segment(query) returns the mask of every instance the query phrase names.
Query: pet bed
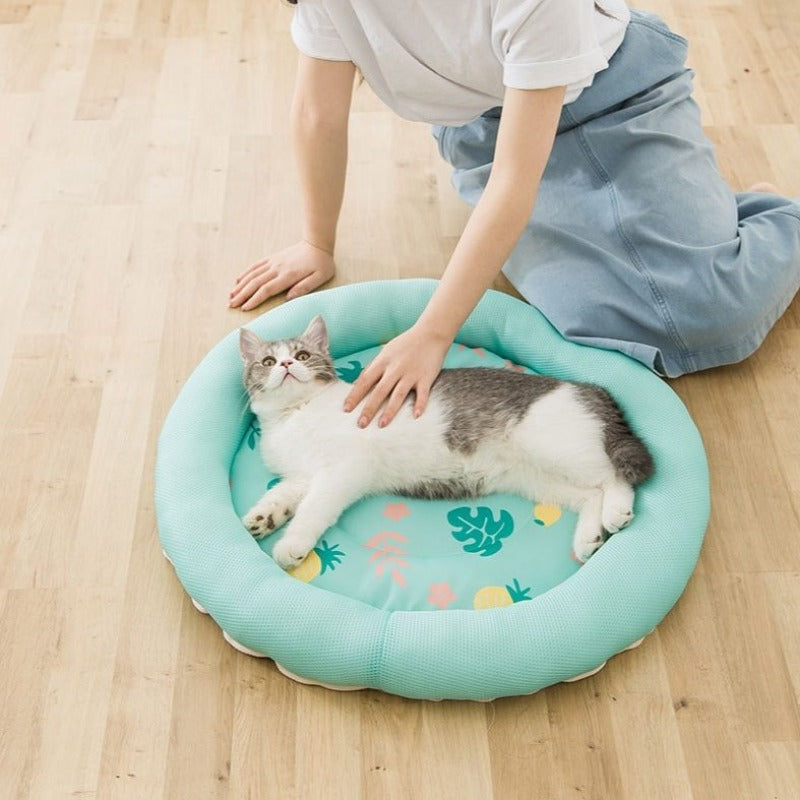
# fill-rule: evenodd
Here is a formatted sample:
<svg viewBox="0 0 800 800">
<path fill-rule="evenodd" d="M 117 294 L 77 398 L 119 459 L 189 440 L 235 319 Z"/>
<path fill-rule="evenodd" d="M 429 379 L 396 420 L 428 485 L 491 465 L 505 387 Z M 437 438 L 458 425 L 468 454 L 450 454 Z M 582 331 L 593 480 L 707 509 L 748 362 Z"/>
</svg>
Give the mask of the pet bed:
<svg viewBox="0 0 800 800">
<path fill-rule="evenodd" d="M 156 472 L 156 508 L 161 544 L 196 607 L 211 614 L 229 642 L 244 652 L 271 657 L 285 674 L 301 681 L 345 689 L 369 687 L 413 698 L 482 700 L 528 693 L 596 671 L 613 655 L 635 645 L 660 622 L 681 595 L 695 565 L 709 517 L 708 469 L 700 437 L 683 404 L 667 385 L 641 365 L 620 354 L 566 342 L 533 307 L 498 292 L 488 292 L 468 320 L 446 358 L 446 367 L 484 365 L 597 383 L 611 391 L 654 456 L 657 474 L 637 490 L 634 522 L 609 540 L 582 566 L 571 552 L 574 513 L 507 495 L 451 501 L 427 501 L 394 496 L 364 498 L 345 512 L 293 575 L 280 570 L 268 555 L 280 533 L 257 542 L 245 529 L 240 518 L 278 476 L 270 475 L 260 459 L 258 423 L 247 408 L 236 330 L 215 347 L 190 376 L 168 415 L 159 442 Z M 263 338 L 281 338 L 300 334 L 316 313 L 325 316 L 338 375 L 351 382 L 385 342 L 412 324 L 433 292 L 435 282 L 411 280 L 367 283 L 320 292 L 288 303 L 247 323 Z"/>
</svg>

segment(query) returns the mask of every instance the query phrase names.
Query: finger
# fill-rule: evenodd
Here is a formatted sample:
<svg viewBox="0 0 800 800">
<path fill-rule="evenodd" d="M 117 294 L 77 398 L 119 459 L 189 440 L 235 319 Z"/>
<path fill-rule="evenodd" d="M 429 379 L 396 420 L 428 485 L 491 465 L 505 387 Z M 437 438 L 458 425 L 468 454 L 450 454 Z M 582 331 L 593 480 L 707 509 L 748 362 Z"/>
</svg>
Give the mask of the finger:
<svg viewBox="0 0 800 800">
<path fill-rule="evenodd" d="M 232 298 L 243 290 L 250 282 L 257 279 L 262 276 L 271 272 L 271 266 L 267 264 L 263 264 L 257 268 L 253 268 L 246 273 L 237 278 L 229 295 Z"/>
<path fill-rule="evenodd" d="M 267 284 L 260 287 L 247 299 L 242 303 L 241 308 L 244 311 L 248 311 L 253 310 L 278 292 L 271 289 L 270 284 Z"/>
<path fill-rule="evenodd" d="M 281 288 L 276 288 L 275 283 L 277 279 L 274 279 L 265 283 L 252 292 L 247 292 L 244 301 L 241 306 L 242 311 L 248 311 L 253 309 L 280 292 Z"/>
<path fill-rule="evenodd" d="M 255 263 L 250 266 L 243 272 L 238 275 L 235 280 L 237 284 L 241 282 L 246 278 L 254 271 L 261 269 L 269 264 L 269 259 L 265 259 Z"/>
<path fill-rule="evenodd" d="M 277 274 L 273 268 L 269 267 L 265 267 L 251 274 L 247 281 L 235 284 L 233 291 L 230 294 L 230 305 L 235 306 L 240 305 L 255 293 L 258 288 L 272 280 Z"/>
<path fill-rule="evenodd" d="M 272 266 L 270 262 L 264 262 L 257 265 L 254 265 L 244 273 L 238 276 L 234 284 L 234 289 L 240 288 L 244 286 L 252 280 L 260 275 L 262 275 L 272 271 Z"/>
<path fill-rule="evenodd" d="M 419 418 L 424 412 L 427 407 L 430 394 L 430 387 L 426 385 L 418 385 L 416 388 L 416 397 L 414 405 L 414 419 Z"/>
<path fill-rule="evenodd" d="M 354 382 L 345 400 L 343 408 L 347 414 L 357 407 L 377 381 L 365 380 L 365 374 L 363 371 L 360 377 Z"/>
<path fill-rule="evenodd" d="M 299 281 L 291 288 L 287 291 L 287 301 L 309 293 L 322 285 L 330 279 L 325 276 L 320 276 L 318 272 L 313 272 Z"/>
<path fill-rule="evenodd" d="M 292 283 L 295 278 L 295 273 L 276 274 L 257 288 L 257 289 L 242 306 L 242 310 L 246 311 L 251 310 L 267 300 L 268 299 L 281 293 Z"/>
<path fill-rule="evenodd" d="M 359 427 L 366 428 L 371 422 L 383 404 L 394 388 L 393 383 L 384 376 L 372 390 L 367 397 L 361 411 L 358 422 Z"/>
<path fill-rule="evenodd" d="M 378 423 L 381 428 L 386 427 L 394 418 L 406 399 L 412 387 L 408 384 L 398 383 L 394 388 L 391 394 Z"/>
<path fill-rule="evenodd" d="M 364 369 L 352 385 L 350 391 L 345 399 L 344 406 L 344 411 L 349 413 L 358 405 L 382 377 L 382 372 L 379 366 L 374 360 Z"/>
</svg>

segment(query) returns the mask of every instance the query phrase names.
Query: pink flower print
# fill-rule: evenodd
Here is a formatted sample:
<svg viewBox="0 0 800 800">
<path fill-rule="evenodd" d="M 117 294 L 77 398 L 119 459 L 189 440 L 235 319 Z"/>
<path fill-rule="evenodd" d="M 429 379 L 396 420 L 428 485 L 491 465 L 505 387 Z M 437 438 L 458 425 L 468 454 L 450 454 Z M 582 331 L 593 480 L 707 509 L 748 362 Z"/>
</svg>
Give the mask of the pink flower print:
<svg viewBox="0 0 800 800">
<path fill-rule="evenodd" d="M 437 584 L 431 584 L 428 599 L 428 603 L 441 609 L 445 609 L 453 602 L 457 599 L 450 586 L 447 582 Z"/>
<path fill-rule="evenodd" d="M 480 358 L 486 358 L 486 352 L 483 348 L 478 347 L 474 348 L 473 349 L 474 354 L 478 356 Z"/>
<path fill-rule="evenodd" d="M 504 366 L 505 368 L 515 372 L 524 373 L 526 368 L 509 360 L 506 360 Z"/>
<path fill-rule="evenodd" d="M 410 515 L 411 511 L 405 503 L 390 503 L 392 502 L 386 504 L 385 508 L 383 512 L 383 516 L 394 521 L 398 521 Z"/>
</svg>

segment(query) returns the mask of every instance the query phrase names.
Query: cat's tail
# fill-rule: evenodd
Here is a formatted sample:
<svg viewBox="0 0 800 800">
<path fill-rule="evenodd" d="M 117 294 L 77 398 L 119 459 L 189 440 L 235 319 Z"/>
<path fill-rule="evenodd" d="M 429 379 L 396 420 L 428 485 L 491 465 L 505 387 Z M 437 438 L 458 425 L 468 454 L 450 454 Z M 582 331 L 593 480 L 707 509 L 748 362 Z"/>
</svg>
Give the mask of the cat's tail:
<svg viewBox="0 0 800 800">
<path fill-rule="evenodd" d="M 652 457 L 646 446 L 631 429 L 620 407 L 606 389 L 592 384 L 578 384 L 579 395 L 586 408 L 595 414 L 603 426 L 605 451 L 617 475 L 632 486 L 638 485 L 653 475 L 655 467 Z"/>
<path fill-rule="evenodd" d="M 626 435 L 617 436 L 614 441 L 608 442 L 607 453 L 612 464 L 618 476 L 625 480 L 629 485 L 634 486 L 643 482 L 653 475 L 655 468 L 654 462 L 650 453 L 642 441 L 629 430 Z"/>
</svg>

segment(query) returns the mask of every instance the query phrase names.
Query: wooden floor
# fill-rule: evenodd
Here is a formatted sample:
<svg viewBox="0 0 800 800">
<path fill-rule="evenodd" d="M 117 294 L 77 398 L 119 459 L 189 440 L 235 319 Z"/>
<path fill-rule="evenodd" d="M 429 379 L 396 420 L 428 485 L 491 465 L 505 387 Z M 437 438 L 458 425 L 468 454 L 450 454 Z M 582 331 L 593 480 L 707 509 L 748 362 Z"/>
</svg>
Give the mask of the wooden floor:
<svg viewBox="0 0 800 800">
<path fill-rule="evenodd" d="M 0 0 L 0 798 L 195 799 L 199 798 L 598 799 L 799 800 L 800 790 L 800 300 L 795 302 L 760 351 L 744 364 L 673 381 L 705 437 L 713 478 L 713 516 L 698 568 L 679 604 L 640 649 L 618 656 L 593 679 L 491 704 L 413 702 L 370 691 L 348 694 L 298 686 L 279 675 L 271 663 L 242 656 L 224 644 L 213 622 L 194 611 L 160 552 L 152 507 L 155 441 L 168 408 L 193 366 L 222 336 L 254 316 L 227 309 L 227 293 L 237 271 L 298 235 L 298 195 L 292 171 L 286 117 L 294 64 L 287 9 L 275 0 Z M 650 5 L 691 39 L 699 100 L 723 170 L 736 188 L 767 179 L 800 196 L 800 15 L 796 0 L 658 0 Z M 425 127 L 395 120 L 362 86 L 357 90 L 348 191 L 341 229 L 337 285 L 374 278 L 438 276 L 466 218 Z"/>
</svg>

